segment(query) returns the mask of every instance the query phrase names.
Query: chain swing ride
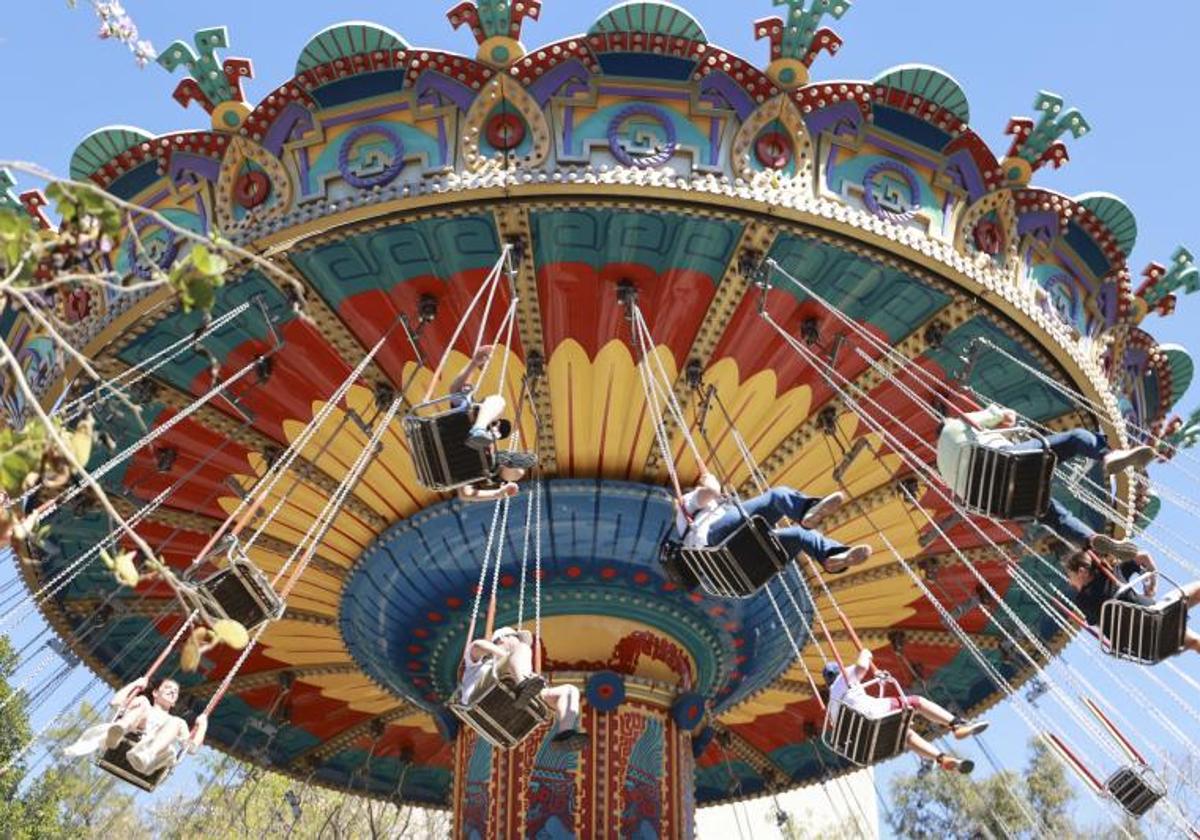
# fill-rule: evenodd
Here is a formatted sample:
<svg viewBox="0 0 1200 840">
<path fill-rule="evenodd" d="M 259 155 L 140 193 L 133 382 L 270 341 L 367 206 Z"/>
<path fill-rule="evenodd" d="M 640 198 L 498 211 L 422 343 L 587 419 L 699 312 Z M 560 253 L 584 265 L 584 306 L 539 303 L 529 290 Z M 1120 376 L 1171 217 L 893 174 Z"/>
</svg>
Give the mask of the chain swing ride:
<svg viewBox="0 0 1200 840">
<path fill-rule="evenodd" d="M 53 691 L 77 667 L 125 688 L 95 749 L 100 766 L 123 782 L 153 791 L 198 741 L 294 778 L 293 809 L 312 785 L 455 812 L 455 836 L 691 836 L 695 808 L 775 793 L 892 759 L 917 744 L 962 771 L 914 720 L 928 714 L 957 738 L 976 734 L 972 717 L 1002 697 L 1116 820 L 1129 813 L 1191 833 L 1194 818 L 1162 782 L 1194 740 L 1173 718 L 1200 718 L 1187 669 L 1200 640 L 1187 622 L 1200 591 L 1191 538 L 1153 520 L 1164 507 L 1196 513 L 1194 429 L 1171 415 L 1193 376 L 1186 350 L 1157 342 L 1145 327 L 1200 284 L 1200 271 L 1185 248 L 1131 280 L 1137 227 L 1129 207 L 1106 192 L 1070 197 L 1032 185 L 1037 171 L 1067 162 L 1065 138 L 1088 133 L 1082 113 L 1043 91 L 1000 156 L 971 125 L 968 97 L 950 75 L 922 64 L 902 65 L 861 81 L 815 81 L 814 65 L 843 42 L 825 23 L 850 11 L 847 0 L 779 0 L 782 14 L 753 24 L 771 52 L 764 68 L 718 46 L 684 8 L 641 0 L 614 5 L 583 34 L 528 51 L 519 39 L 543 3 L 466 0 L 448 13 L 478 41 L 474 57 L 414 46 L 387 26 L 357 21 L 327 27 L 302 47 L 293 77 L 252 105 L 243 90 L 253 73 L 220 27 L 169 47 L 164 67 L 189 72 L 176 97 L 209 113 L 212 124 L 160 137 L 123 125 L 86 136 L 71 162 L 71 179 L 119 200 L 131 219 L 102 268 L 145 278 L 218 231 L 241 251 L 207 315 L 183 311 L 166 291 L 72 300 L 65 371 L 38 354 L 46 324 L 21 311 L 0 318 L 7 351 L 28 373 L 29 395 L 5 389 L 5 422 L 38 422 L 38 413 L 93 435 L 86 466 L 121 516 L 97 512 L 85 482 L 53 475 L 9 504 L 31 528 L 13 532 L 21 586 L 0 590 L 0 631 L 40 611 L 69 657 L 32 645 L 17 664 L 13 697 L 37 698 L 45 732 L 79 703 Z M 192 721 L 158 763 L 143 761 L 158 697 L 165 680 Z M 4 177 L 0 208 L 33 213 L 43 200 Z M 1106 699 L 1116 688 L 1146 711 L 1134 721 Z M 1086 673 L 1058 655 L 1073 638 Z M 1032 702 L 1020 688 L 1033 677 L 1045 690 Z"/>
</svg>

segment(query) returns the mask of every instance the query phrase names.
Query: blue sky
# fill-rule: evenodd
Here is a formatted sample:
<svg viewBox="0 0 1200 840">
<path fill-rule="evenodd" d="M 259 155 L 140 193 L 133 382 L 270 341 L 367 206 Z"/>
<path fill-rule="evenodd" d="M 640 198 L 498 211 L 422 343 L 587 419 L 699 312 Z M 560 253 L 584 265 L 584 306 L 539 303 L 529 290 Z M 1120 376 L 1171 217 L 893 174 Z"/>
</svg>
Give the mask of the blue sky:
<svg viewBox="0 0 1200 840">
<path fill-rule="evenodd" d="M 1083 111 L 1094 131 L 1069 145 L 1072 160 L 1063 170 L 1039 172 L 1034 182 L 1072 195 L 1099 190 L 1119 194 L 1137 214 L 1140 235 L 1131 265 L 1136 276 L 1150 260 L 1165 262 L 1178 244 L 1200 248 L 1194 201 L 1200 194 L 1200 169 L 1192 159 L 1200 121 L 1193 84 L 1194 34 L 1200 26 L 1200 3 L 1130 3 L 1125 0 L 1011 0 L 1002 4 L 959 0 L 859 0 L 843 19 L 832 24 L 847 42 L 838 57 L 821 56 L 814 68 L 815 79 L 870 79 L 886 68 L 913 61 L 937 65 L 958 79 L 971 102 L 972 126 L 1000 152 L 1008 145 L 1003 130 L 1010 115 L 1028 115 L 1037 90 L 1052 90 Z M 64 0 L 10 3 L 0 24 L 0 159 L 28 159 L 63 174 L 76 143 L 91 130 L 109 124 L 131 124 L 155 132 L 207 126 L 207 116 L 197 108 L 185 112 L 170 97 L 177 80 L 155 65 L 139 71 L 123 47 L 95 39 L 95 20 L 86 8 L 69 11 Z M 472 53 L 475 44 L 468 30 L 452 31 L 442 12 L 450 3 L 344 0 L 335 3 L 208 0 L 203 3 L 126 0 L 127 9 L 158 49 L 203 27 L 228 24 L 235 55 L 252 58 L 257 76 L 245 88 L 255 101 L 291 74 L 298 52 L 312 34 L 330 24 L 349 19 L 373 20 L 394 28 L 412 42 Z M 703 24 L 711 40 L 764 66 L 768 45 L 752 40 L 752 20 L 776 12 L 770 1 L 693 0 L 685 4 Z M 584 30 L 609 4 L 600 0 L 545 0 L 540 22 L 527 22 L 525 43 L 542 43 Z M 987 744 L 1002 762 L 1020 762 L 1029 732 L 1014 713 L 1000 709 Z M 1183 299 L 1171 319 L 1150 318 L 1146 326 L 1162 340 L 1187 345 L 1200 313 L 1200 301 Z M 1179 535 L 1191 532 L 1185 513 L 1167 504 L 1152 537 L 1187 553 Z M 1100 687 L 1106 682 L 1079 642 L 1068 651 L 1064 661 Z M 1182 470 L 1166 466 L 1153 475 L 1189 498 L 1200 494 Z M 1178 725 L 1191 740 L 1200 742 L 1200 726 L 1195 715 L 1175 710 Z M 1144 732 L 1177 753 L 1187 748 L 1169 741 L 1167 731 L 1148 720 Z M 1177 406 L 1186 414 L 1200 402 L 1200 386 Z M 882 771 L 881 784 L 893 773 L 913 766 L 900 760 Z M 1178 662 L 1192 679 L 1200 679 L 1200 662 Z M 1112 668 L 1126 680 L 1138 676 L 1137 669 L 1117 664 Z M 1199 700 L 1191 686 L 1178 688 L 1191 703 Z M 1055 720 L 1063 717 L 1048 700 L 1041 704 Z M 1179 577 L 1189 573 L 1168 561 L 1165 566 Z M 1153 698 L 1163 695 L 1152 683 L 1143 687 Z M 1126 696 L 1121 701 L 1130 713 L 1139 711 Z M 1200 464 L 1191 462 L 1187 471 L 1200 475 Z"/>
</svg>

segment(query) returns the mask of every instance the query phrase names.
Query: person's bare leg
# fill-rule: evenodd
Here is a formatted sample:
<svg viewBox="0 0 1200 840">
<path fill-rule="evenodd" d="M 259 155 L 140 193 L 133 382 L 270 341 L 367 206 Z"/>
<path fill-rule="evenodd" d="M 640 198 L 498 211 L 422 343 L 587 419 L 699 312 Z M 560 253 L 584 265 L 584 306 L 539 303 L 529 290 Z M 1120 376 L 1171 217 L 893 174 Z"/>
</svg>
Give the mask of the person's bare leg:
<svg viewBox="0 0 1200 840">
<path fill-rule="evenodd" d="M 132 700 L 128 706 L 116 719 L 114 723 L 120 726 L 124 732 L 136 731 L 144 725 L 151 702 L 144 696 L 138 696 Z"/>
<path fill-rule="evenodd" d="M 479 404 L 476 418 L 473 426 L 475 430 L 487 429 L 491 424 L 500 419 L 506 408 L 506 401 L 500 395 L 492 395 L 483 399 Z"/>
<path fill-rule="evenodd" d="M 1200 653 L 1200 635 L 1194 631 L 1188 630 L 1185 635 L 1184 646 L 1185 649 Z"/>
<path fill-rule="evenodd" d="M 946 709 L 924 697 L 909 698 L 914 704 L 915 711 L 922 717 L 931 722 L 946 728 L 950 728 L 954 721 L 954 716 Z"/>
<path fill-rule="evenodd" d="M 158 729 L 150 739 L 140 742 L 128 753 L 129 765 L 139 772 L 146 774 L 151 773 L 166 765 L 174 755 L 175 742 L 187 734 L 186 727 L 175 722 L 169 722 Z"/>
<path fill-rule="evenodd" d="M 570 690 L 573 686 L 561 685 L 541 690 L 540 696 L 554 711 L 556 719 L 556 731 L 560 732 L 574 727 L 578 718 L 578 693 Z"/>
<path fill-rule="evenodd" d="M 909 750 L 931 761 L 937 761 L 941 753 L 936 747 L 927 740 L 915 732 L 910 730 L 907 736 L 906 742 Z"/>
<path fill-rule="evenodd" d="M 1182 596 L 1186 601 L 1189 607 L 1194 607 L 1200 604 L 1200 581 L 1195 581 L 1181 587 Z"/>
</svg>

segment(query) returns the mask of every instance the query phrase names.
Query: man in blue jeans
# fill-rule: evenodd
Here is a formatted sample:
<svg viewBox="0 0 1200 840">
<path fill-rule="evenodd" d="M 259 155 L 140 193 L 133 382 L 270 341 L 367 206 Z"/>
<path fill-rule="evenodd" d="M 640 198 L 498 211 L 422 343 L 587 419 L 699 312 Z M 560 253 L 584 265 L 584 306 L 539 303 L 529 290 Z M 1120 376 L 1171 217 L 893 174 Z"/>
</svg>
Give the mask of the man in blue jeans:
<svg viewBox="0 0 1200 840">
<path fill-rule="evenodd" d="M 850 567 L 865 562 L 872 552 L 869 545 L 846 546 L 825 536 L 814 528 L 820 520 L 843 503 L 846 497 L 840 491 L 821 498 L 811 497 L 789 487 L 775 488 L 761 495 L 743 502 L 740 507 L 724 499 L 718 480 L 703 467 L 697 485 L 683 497 L 676 513 L 676 530 L 685 547 L 694 548 L 716 545 L 722 542 L 744 521 L 742 511 L 748 516 L 761 516 L 773 527 L 785 517 L 798 524 L 782 528 L 774 528 L 774 533 L 790 557 L 794 559 L 802 552 L 817 560 L 829 573 L 840 573 Z"/>
<path fill-rule="evenodd" d="M 937 448 L 937 467 L 942 478 L 958 497 L 964 497 L 969 483 L 969 448 L 978 444 L 1008 451 L 1029 451 L 1041 449 L 1043 444 L 1039 439 L 1010 444 L 1001 430 L 1014 428 L 1018 419 L 1014 411 L 994 404 L 985 409 L 945 420 L 940 430 Z M 1117 450 L 1110 449 L 1104 435 L 1083 429 L 1074 429 L 1048 435 L 1045 441 L 1061 463 L 1079 457 L 1101 462 L 1106 478 L 1128 468 L 1142 469 L 1154 459 L 1154 450 L 1149 445 Z M 1134 558 L 1140 550 L 1130 540 L 1117 540 L 1096 532 L 1072 513 L 1059 501 L 1051 499 L 1048 509 L 1039 521 L 1077 550 L 1089 549 L 1124 560 Z"/>
</svg>

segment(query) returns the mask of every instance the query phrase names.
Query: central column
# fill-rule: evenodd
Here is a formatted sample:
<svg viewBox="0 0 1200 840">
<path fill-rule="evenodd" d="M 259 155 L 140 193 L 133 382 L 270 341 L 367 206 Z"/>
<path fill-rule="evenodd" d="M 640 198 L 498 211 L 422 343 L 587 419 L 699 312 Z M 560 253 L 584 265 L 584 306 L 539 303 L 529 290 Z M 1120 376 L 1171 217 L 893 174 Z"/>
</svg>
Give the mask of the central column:
<svg viewBox="0 0 1200 840">
<path fill-rule="evenodd" d="M 580 753 L 559 752 L 550 741 L 551 727 L 539 729 L 511 751 L 496 750 L 467 726 L 460 729 L 455 740 L 454 837 L 458 840 L 493 838 L 673 838 L 688 840 L 693 836 L 694 774 L 690 732 L 703 716 L 703 701 L 695 695 L 678 696 L 673 687 L 608 672 L 554 679 L 554 683 L 575 682 L 583 694 L 582 722 L 591 739 Z"/>
</svg>

